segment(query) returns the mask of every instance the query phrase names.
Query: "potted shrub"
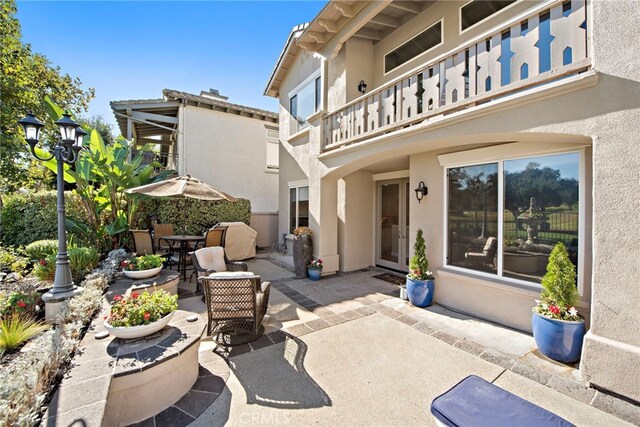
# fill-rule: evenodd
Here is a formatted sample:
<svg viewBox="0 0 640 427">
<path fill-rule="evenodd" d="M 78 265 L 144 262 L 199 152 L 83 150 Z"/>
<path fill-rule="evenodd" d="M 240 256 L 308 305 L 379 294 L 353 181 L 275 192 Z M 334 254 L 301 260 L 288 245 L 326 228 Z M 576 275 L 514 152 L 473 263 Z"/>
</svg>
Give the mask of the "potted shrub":
<svg viewBox="0 0 640 427">
<path fill-rule="evenodd" d="M 104 319 L 104 326 L 110 334 L 118 338 L 127 339 L 144 337 L 160 330 L 168 324 L 178 306 L 177 295 L 172 295 L 163 290 L 158 290 L 150 294 L 147 290 L 141 294 L 133 293 L 128 297 L 115 294 L 109 315 Z"/>
<path fill-rule="evenodd" d="M 309 279 L 316 281 L 320 279 L 321 277 L 322 270 L 323 266 L 321 258 L 316 260 L 313 260 L 309 263 L 308 268 L 308 273 Z"/>
<path fill-rule="evenodd" d="M 414 305 L 420 307 L 425 307 L 430 305 L 433 301 L 434 289 L 434 276 L 428 269 L 428 261 L 426 257 L 426 247 L 422 229 L 418 229 L 414 246 L 414 255 L 411 257 L 409 265 L 410 272 L 406 277 L 406 290 L 409 301 Z"/>
<path fill-rule="evenodd" d="M 535 341 L 541 352 L 548 357 L 561 362 L 570 363 L 576 362 L 580 358 L 585 329 L 584 318 L 578 314 L 575 304 L 579 297 L 576 285 L 576 272 L 574 264 L 570 260 L 565 245 L 559 242 L 551 252 L 547 266 L 547 271 L 542 280 L 541 298 L 533 309 L 532 320 L 532 328 Z"/>
<path fill-rule="evenodd" d="M 121 265 L 124 275 L 132 279 L 142 279 L 151 277 L 157 275 L 162 270 L 164 259 L 162 256 L 158 255 L 149 254 L 123 261 Z"/>
<path fill-rule="evenodd" d="M 305 278 L 307 275 L 307 267 L 311 261 L 313 252 L 312 237 L 313 233 L 311 229 L 307 227 L 297 227 L 293 233 L 294 237 L 293 244 L 293 256 L 295 273 L 297 278 Z"/>
</svg>

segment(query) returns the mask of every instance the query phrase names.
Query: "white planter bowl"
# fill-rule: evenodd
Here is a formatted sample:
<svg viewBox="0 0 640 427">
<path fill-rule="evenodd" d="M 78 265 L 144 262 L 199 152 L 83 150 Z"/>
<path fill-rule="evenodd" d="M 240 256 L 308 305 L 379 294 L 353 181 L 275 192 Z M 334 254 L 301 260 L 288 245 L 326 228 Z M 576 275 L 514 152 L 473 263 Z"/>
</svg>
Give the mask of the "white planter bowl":
<svg viewBox="0 0 640 427">
<path fill-rule="evenodd" d="M 174 311 L 156 321 L 149 324 L 129 327 L 112 327 L 105 319 L 104 324 L 107 331 L 114 337 L 124 339 L 129 339 L 140 338 L 154 333 L 164 328 L 169 323 L 175 312 Z"/>
<path fill-rule="evenodd" d="M 158 274 L 162 269 L 162 267 L 156 267 L 158 268 L 148 269 L 150 270 L 131 271 L 123 270 L 123 274 L 124 273 L 126 277 L 133 279 L 143 279 L 152 277 Z"/>
</svg>

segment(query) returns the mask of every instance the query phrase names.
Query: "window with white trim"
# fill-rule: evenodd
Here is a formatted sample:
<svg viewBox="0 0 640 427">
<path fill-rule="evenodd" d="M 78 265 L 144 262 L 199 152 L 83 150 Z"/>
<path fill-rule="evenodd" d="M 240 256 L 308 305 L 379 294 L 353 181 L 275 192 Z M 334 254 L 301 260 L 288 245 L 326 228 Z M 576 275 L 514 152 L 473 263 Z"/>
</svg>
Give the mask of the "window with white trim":
<svg viewBox="0 0 640 427">
<path fill-rule="evenodd" d="M 293 126 L 292 131 L 297 131 L 306 128 L 309 124 L 307 120 L 310 116 L 320 110 L 321 98 L 321 76 L 317 75 L 306 81 L 289 94 L 290 105 L 289 111 L 293 119 Z"/>
<path fill-rule="evenodd" d="M 278 130 L 272 129 L 266 129 L 266 166 L 267 170 L 271 170 L 275 171 L 279 170 L 279 134 Z"/>
<path fill-rule="evenodd" d="M 549 254 L 557 242 L 564 243 L 574 264 L 578 267 L 580 211 L 579 197 L 581 181 L 580 172 L 581 155 L 577 152 L 500 160 L 483 164 L 447 168 L 447 229 L 448 236 L 447 265 L 521 281 L 539 284 L 545 272 Z"/>
<path fill-rule="evenodd" d="M 296 227 L 309 227 L 309 186 L 300 186 L 298 187 L 290 187 L 289 191 L 290 193 L 290 205 L 289 211 L 290 222 L 289 231 L 291 234 Z"/>
</svg>

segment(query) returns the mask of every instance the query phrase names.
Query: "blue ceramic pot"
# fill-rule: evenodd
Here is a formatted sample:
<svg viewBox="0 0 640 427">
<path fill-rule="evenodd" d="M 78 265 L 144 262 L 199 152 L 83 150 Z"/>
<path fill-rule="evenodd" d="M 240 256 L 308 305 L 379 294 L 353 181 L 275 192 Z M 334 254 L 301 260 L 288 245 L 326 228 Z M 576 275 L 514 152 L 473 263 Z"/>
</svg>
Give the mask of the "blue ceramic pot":
<svg viewBox="0 0 640 427">
<path fill-rule="evenodd" d="M 425 307 L 432 304 L 434 292 L 434 280 L 413 280 L 407 277 L 406 284 L 407 295 L 409 300 L 414 306 Z"/>
<path fill-rule="evenodd" d="M 308 276 L 310 280 L 314 280 L 315 281 L 320 280 L 322 270 L 320 269 L 316 269 L 308 268 Z"/>
<path fill-rule="evenodd" d="M 545 356 L 558 361 L 566 363 L 573 363 L 580 359 L 583 340 L 585 333 L 585 326 L 584 321 L 568 321 L 552 319 L 541 315 L 534 311 L 532 317 L 532 328 L 535 341 L 538 348 Z"/>
</svg>

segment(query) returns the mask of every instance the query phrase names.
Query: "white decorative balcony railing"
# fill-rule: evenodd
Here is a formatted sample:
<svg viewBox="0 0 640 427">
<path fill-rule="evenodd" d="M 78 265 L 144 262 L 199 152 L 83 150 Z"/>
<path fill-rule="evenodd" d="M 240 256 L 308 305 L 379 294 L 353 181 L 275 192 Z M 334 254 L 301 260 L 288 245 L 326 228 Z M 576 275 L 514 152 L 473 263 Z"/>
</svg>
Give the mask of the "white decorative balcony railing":
<svg viewBox="0 0 640 427">
<path fill-rule="evenodd" d="M 590 66 L 587 47 L 586 14 L 585 0 L 571 0 L 552 5 L 540 11 L 520 19 L 485 37 L 442 57 L 382 86 L 334 111 L 323 117 L 323 150 L 328 151 L 421 122 L 428 117 L 446 114 L 473 106 L 510 93 L 583 71 Z"/>
</svg>

